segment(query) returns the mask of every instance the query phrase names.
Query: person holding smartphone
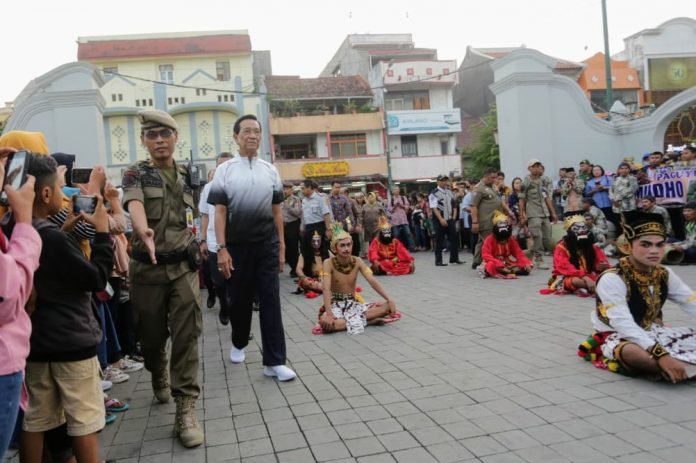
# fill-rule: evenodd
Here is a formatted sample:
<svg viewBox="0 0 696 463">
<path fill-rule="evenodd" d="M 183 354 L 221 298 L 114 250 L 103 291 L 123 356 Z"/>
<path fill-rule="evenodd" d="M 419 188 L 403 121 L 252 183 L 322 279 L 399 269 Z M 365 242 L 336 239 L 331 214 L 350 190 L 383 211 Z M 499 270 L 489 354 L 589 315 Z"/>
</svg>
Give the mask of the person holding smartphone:
<svg viewBox="0 0 696 463">
<path fill-rule="evenodd" d="M 38 267 L 41 250 L 41 240 L 37 232 L 32 226 L 32 206 L 34 199 L 34 178 L 29 176 L 24 184 L 17 190 L 8 185 L 4 185 L 6 159 L 16 151 L 11 148 L 0 148 L 0 190 L 6 193 L 15 223 L 11 234 L 7 236 L 0 230 L 0 390 L 4 392 L 0 399 L 0 461 L 2 461 L 13 431 L 20 404 L 20 393 L 26 361 L 29 351 L 29 340 L 31 332 L 31 322 L 24 307 L 32 291 L 34 273 Z"/>
<path fill-rule="evenodd" d="M 32 314 L 32 329 L 30 354 L 27 360 L 25 380 L 29 401 L 25 414 L 21 442 L 22 461 L 41 461 L 45 433 L 67 422 L 67 433 L 72 439 L 73 450 L 78 461 L 97 461 L 99 457 L 98 433 L 105 425 L 104 403 L 97 351 L 97 346 L 102 336 L 100 324 L 93 310 L 92 293 L 102 291 L 106 287 L 113 260 L 113 253 L 108 234 L 108 217 L 100 196 L 94 214 L 80 213 L 80 219 L 89 223 L 96 229 L 90 258 L 86 257 L 75 238 L 47 219 L 63 208 L 63 175 L 58 170 L 56 161 L 48 156 L 35 156 L 30 163 L 29 173 L 35 177 L 33 213 L 34 222 L 43 244 L 39 268 L 34 277 L 36 293 L 35 309 Z"/>
</svg>

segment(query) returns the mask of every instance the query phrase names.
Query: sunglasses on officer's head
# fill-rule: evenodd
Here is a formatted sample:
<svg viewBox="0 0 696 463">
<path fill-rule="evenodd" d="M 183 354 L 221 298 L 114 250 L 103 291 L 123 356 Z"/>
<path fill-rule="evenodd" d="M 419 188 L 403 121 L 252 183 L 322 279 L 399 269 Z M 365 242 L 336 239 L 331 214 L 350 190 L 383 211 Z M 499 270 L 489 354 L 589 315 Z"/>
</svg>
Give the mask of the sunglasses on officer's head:
<svg viewBox="0 0 696 463">
<path fill-rule="evenodd" d="M 167 139 L 167 138 L 171 137 L 174 132 L 172 129 L 166 128 L 159 130 L 148 130 L 144 132 L 144 137 L 150 140 L 156 140 L 159 136 L 163 139 Z"/>
</svg>

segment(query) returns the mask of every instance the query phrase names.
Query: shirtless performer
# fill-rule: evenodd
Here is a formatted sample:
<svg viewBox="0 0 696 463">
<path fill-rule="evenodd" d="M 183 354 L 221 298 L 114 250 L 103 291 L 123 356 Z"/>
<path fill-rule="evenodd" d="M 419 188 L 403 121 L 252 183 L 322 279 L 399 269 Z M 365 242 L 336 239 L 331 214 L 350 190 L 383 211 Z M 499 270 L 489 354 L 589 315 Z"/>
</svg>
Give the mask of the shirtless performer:
<svg viewBox="0 0 696 463">
<path fill-rule="evenodd" d="M 335 256 L 324 261 L 322 274 L 324 304 L 320 310 L 318 325 L 313 329 L 313 333 L 318 334 L 339 331 L 346 331 L 350 334 L 362 334 L 367 324 L 380 324 L 392 322 L 401 318 L 401 313 L 397 312 L 395 303 L 387 294 L 383 287 L 374 277 L 372 272 L 362 259 L 351 255 L 352 249 L 352 240 L 350 235 L 341 228 L 339 224 L 334 224 L 331 245 L 331 250 Z M 371 286 L 386 301 L 379 303 L 364 304 L 357 301 L 355 291 L 359 271 Z M 324 310 L 327 306 L 331 310 Z"/>
</svg>

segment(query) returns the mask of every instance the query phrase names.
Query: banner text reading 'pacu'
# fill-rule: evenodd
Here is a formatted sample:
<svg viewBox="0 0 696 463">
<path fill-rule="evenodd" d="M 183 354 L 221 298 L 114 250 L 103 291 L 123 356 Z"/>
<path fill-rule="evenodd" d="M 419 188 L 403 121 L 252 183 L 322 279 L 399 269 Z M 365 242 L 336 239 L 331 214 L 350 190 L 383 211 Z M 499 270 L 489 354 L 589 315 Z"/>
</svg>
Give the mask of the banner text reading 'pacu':
<svg viewBox="0 0 696 463">
<path fill-rule="evenodd" d="M 666 167 L 659 169 L 653 173 L 651 183 L 640 186 L 636 194 L 637 198 L 648 196 L 655 196 L 657 204 L 686 204 L 690 184 L 696 181 L 696 167 Z"/>
</svg>

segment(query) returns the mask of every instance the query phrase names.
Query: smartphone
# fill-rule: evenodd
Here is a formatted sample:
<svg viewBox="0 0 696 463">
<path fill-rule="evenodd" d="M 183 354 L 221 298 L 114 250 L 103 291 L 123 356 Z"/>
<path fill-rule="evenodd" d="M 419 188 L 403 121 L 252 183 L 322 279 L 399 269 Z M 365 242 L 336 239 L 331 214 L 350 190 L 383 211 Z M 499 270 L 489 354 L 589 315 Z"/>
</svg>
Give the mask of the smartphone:
<svg viewBox="0 0 696 463">
<path fill-rule="evenodd" d="M 72 168 L 71 182 L 73 185 L 78 184 L 84 184 L 88 183 L 93 169 L 91 168 Z"/>
<path fill-rule="evenodd" d="M 82 212 L 84 212 L 87 214 L 93 214 L 95 211 L 97 203 L 97 197 L 93 195 L 75 195 L 73 198 L 73 211 L 76 216 Z"/>
<path fill-rule="evenodd" d="M 4 205 L 8 205 L 8 199 L 4 189 L 4 185 L 11 185 L 16 191 L 26 182 L 29 161 L 31 156 L 29 152 L 25 151 L 18 151 L 9 155 L 7 161 L 5 168 L 5 176 L 3 184 L 3 189 L 0 195 L 0 202 Z"/>
</svg>

